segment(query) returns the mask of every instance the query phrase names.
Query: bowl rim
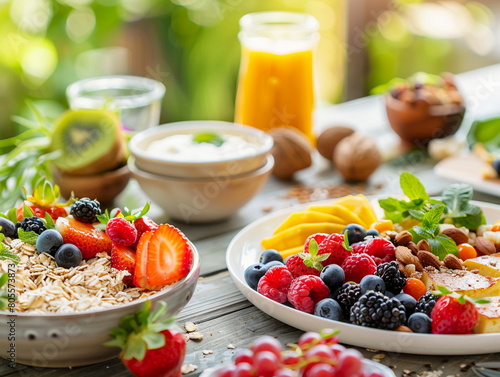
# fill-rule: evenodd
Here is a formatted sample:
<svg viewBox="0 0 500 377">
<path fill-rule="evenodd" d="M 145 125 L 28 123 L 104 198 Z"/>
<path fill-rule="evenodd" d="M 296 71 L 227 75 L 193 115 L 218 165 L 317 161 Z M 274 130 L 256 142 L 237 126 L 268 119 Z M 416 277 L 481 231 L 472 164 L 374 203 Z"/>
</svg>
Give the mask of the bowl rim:
<svg viewBox="0 0 500 377">
<path fill-rule="evenodd" d="M 103 313 L 111 313 L 125 309 L 145 302 L 149 300 L 153 300 L 174 289 L 186 285 L 195 275 L 199 275 L 200 265 L 200 258 L 198 250 L 192 241 L 188 241 L 193 253 L 193 260 L 192 267 L 188 274 L 182 279 L 160 290 L 152 295 L 134 300 L 123 304 L 115 305 L 105 308 L 100 307 L 93 309 L 78 312 L 62 313 L 57 313 L 49 312 L 45 313 L 21 312 L 14 311 L 14 314 L 7 310 L 0 311 L 0 318 L 5 317 L 14 316 L 18 318 L 28 318 L 32 317 L 43 318 L 56 318 L 58 319 L 73 318 L 81 316 L 97 315 Z"/>
<path fill-rule="evenodd" d="M 181 121 L 162 124 L 139 132 L 132 136 L 129 142 L 129 146 L 130 154 L 146 160 L 182 166 L 193 165 L 207 165 L 242 160 L 264 154 L 270 151 L 274 144 L 274 140 L 271 135 L 263 131 L 253 127 L 237 123 L 225 121 L 213 120 L 196 120 L 194 121 Z M 256 136 L 264 140 L 263 145 L 255 148 L 256 153 L 243 155 L 238 157 L 221 159 L 210 161 L 186 161 L 170 160 L 166 158 L 157 157 L 144 153 L 143 149 L 139 148 L 139 143 L 143 142 L 163 131 L 190 130 L 192 132 L 196 130 L 213 130 L 217 131 L 217 129 L 226 130 L 234 130 L 241 131 L 245 134 Z"/>
<path fill-rule="evenodd" d="M 270 171 L 274 166 L 274 158 L 270 153 L 266 158 L 265 164 L 259 168 L 256 169 L 249 172 L 237 175 L 220 176 L 196 178 L 191 178 L 175 177 L 163 175 L 154 174 L 143 170 L 137 167 L 136 162 L 135 156 L 130 156 L 127 163 L 132 174 L 132 176 L 137 175 L 144 178 L 152 180 L 165 180 L 183 182 L 198 182 L 203 183 L 225 178 L 230 180 L 241 179 L 260 176 Z"/>
</svg>

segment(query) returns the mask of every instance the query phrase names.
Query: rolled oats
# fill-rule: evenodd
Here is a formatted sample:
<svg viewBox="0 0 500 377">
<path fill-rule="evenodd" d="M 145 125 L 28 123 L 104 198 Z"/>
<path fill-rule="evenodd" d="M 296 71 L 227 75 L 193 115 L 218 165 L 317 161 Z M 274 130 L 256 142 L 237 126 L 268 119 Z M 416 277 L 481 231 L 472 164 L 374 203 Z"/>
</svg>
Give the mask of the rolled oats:
<svg viewBox="0 0 500 377">
<path fill-rule="evenodd" d="M 104 308 L 133 301 L 137 299 L 149 296 L 157 292 L 134 287 L 128 288 L 122 282 L 123 277 L 130 273 L 115 269 L 111 267 L 110 259 L 108 253 L 98 253 L 95 258 L 82 262 L 80 266 L 68 269 L 57 267 L 54 258 L 50 255 L 45 253 L 39 254 L 34 246 L 17 239 L 4 238 L 4 243 L 10 251 L 20 256 L 20 262 L 16 267 L 15 279 L 16 291 L 16 310 L 20 312 L 43 313 L 67 313 L 78 312 L 95 308 Z M 1 260 L 0 265 L 0 272 L 8 272 L 10 261 Z"/>
</svg>

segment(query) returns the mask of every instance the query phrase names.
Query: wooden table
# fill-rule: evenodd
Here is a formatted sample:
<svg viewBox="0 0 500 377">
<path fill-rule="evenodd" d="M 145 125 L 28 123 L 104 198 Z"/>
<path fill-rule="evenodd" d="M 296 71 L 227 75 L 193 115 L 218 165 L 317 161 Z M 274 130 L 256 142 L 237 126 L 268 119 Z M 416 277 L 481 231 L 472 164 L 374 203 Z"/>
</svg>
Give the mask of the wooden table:
<svg viewBox="0 0 500 377">
<path fill-rule="evenodd" d="M 236 348 L 245 348 L 259 336 L 266 334 L 274 336 L 284 344 L 295 342 L 302 332 L 279 321 L 264 313 L 247 301 L 234 284 L 226 268 L 225 254 L 228 243 L 241 228 L 270 211 L 297 203 L 296 198 L 286 198 L 297 185 L 323 187 L 342 184 L 341 177 L 318 157 L 312 167 L 299 173 L 294 181 L 284 182 L 271 178 L 259 195 L 227 221 L 215 224 L 199 225 L 173 224 L 181 228 L 194 243 L 201 254 L 201 275 L 194 296 L 178 317 L 179 325 L 189 321 L 196 323 L 204 336 L 202 341 L 189 341 L 185 363 L 196 365 L 198 369 L 188 375 L 193 377 L 200 374 L 204 369 L 220 365 L 231 360 Z M 424 356 L 383 352 L 358 348 L 367 358 L 374 358 L 393 369 L 397 376 L 425 376 L 427 371 L 442 371 L 441 376 L 473 376 L 470 366 L 475 362 L 486 361 L 500 361 L 500 343 L 498 353 L 472 356 Z M 317 129 L 333 124 L 347 122 L 361 131 L 377 135 L 379 143 L 387 147 L 395 140 L 388 127 L 379 97 L 370 97 L 318 110 Z M 352 186 L 352 190 L 358 192 L 363 189 L 365 193 L 396 193 L 399 189 L 393 179 L 402 171 L 411 171 L 423 181 L 431 194 L 438 194 L 450 182 L 436 177 L 432 170 L 432 164 L 417 158 L 398 164 L 386 163 L 377 170 L 366 187 Z M 115 377 L 131 375 L 117 359 L 86 367 L 55 369 L 42 369 L 18 365 L 16 369 L 9 368 L 5 360 L 0 360 L 0 376 L 111 376 Z M 471 103 L 475 100 L 481 80 L 500 83 L 500 64 L 480 70 L 467 73 L 459 76 L 459 84 L 464 85 L 464 92 Z M 490 84 L 489 97 L 483 98 L 482 105 L 474 106 L 470 117 L 481 117 L 489 115 L 500 99 L 500 85 Z M 140 190 L 136 182 L 132 181 L 127 189 L 117 200 L 118 205 L 125 203 L 130 207 L 142 205 L 147 199 Z M 475 199 L 500 204 L 500 193 L 494 196 L 475 192 Z M 161 222 L 170 222 L 165 214 L 154 205 L 149 215 Z"/>
</svg>

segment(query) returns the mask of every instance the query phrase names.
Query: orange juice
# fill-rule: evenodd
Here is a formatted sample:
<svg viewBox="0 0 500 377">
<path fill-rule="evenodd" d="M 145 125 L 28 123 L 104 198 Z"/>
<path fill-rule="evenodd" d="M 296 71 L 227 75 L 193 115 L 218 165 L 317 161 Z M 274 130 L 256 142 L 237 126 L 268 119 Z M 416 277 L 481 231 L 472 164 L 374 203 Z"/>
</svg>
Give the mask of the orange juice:
<svg viewBox="0 0 500 377">
<path fill-rule="evenodd" d="M 315 18 L 306 14 L 290 12 L 259 12 L 245 15 L 240 21 L 241 31 L 239 36 L 242 46 L 242 53 L 235 112 L 235 122 L 251 126 L 267 131 L 273 128 L 286 126 L 297 128 L 313 142 L 312 117 L 314 102 L 313 65 L 313 48 L 318 38 L 317 30 L 318 24 Z"/>
<path fill-rule="evenodd" d="M 312 139 L 312 113 L 314 105 L 312 55 L 311 50 L 282 54 L 276 54 L 260 51 L 253 51 L 243 48 L 240 78 L 236 102 L 236 122 L 258 128 L 265 131 L 282 126 L 293 126 Z"/>
</svg>

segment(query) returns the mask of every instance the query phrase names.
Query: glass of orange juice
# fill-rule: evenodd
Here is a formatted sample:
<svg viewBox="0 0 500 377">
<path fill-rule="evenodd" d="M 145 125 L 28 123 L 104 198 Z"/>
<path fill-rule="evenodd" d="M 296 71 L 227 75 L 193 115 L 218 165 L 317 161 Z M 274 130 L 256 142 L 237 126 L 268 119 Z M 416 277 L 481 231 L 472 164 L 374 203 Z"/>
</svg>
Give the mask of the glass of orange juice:
<svg viewBox="0 0 500 377">
<path fill-rule="evenodd" d="M 244 15 L 240 21 L 241 30 L 239 36 L 242 49 L 235 113 L 235 122 L 255 127 L 264 131 L 283 126 L 297 128 L 313 142 L 312 117 L 314 105 L 313 50 L 319 39 L 318 29 L 319 25 L 316 19 L 309 14 L 290 12 L 258 12 Z"/>
</svg>

